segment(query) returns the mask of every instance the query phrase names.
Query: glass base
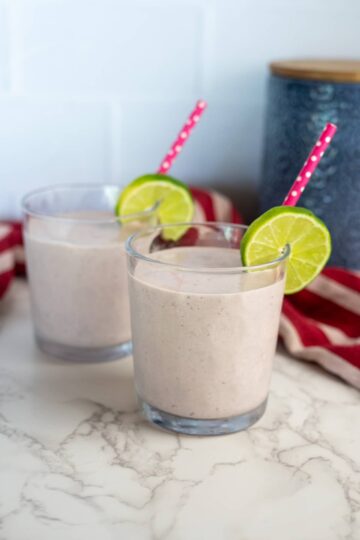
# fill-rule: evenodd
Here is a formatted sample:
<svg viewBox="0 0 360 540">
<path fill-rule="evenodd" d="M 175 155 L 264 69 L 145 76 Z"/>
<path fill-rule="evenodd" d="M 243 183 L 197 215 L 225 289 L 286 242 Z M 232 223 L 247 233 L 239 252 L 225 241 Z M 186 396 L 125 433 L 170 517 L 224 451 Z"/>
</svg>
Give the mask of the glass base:
<svg viewBox="0 0 360 540">
<path fill-rule="evenodd" d="M 218 419 L 196 419 L 177 416 L 160 410 L 139 398 L 141 410 L 147 420 L 151 423 L 163 429 L 188 435 L 205 436 L 210 436 L 223 435 L 233 433 L 247 429 L 261 418 L 266 409 L 267 399 L 264 400 L 259 406 L 252 410 L 243 414 L 233 417 Z"/>
<path fill-rule="evenodd" d="M 38 347 L 45 353 L 58 358 L 69 361 L 89 363 L 104 362 L 126 357 L 132 354 L 132 342 L 131 340 L 118 345 L 107 347 L 101 347 L 97 348 L 93 347 L 78 347 L 55 343 L 48 341 L 41 337 L 35 336 Z"/>
</svg>

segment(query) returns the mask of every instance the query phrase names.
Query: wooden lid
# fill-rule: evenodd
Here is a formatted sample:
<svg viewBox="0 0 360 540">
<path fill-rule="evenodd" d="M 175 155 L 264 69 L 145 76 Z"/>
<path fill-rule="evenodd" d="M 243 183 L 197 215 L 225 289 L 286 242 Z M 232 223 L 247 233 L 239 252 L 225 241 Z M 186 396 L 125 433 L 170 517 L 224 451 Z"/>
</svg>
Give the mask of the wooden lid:
<svg viewBox="0 0 360 540">
<path fill-rule="evenodd" d="M 272 62 L 270 65 L 271 72 L 276 75 L 292 78 L 325 81 L 349 83 L 355 83 L 360 82 L 360 60 L 291 60 L 287 61 Z"/>
</svg>

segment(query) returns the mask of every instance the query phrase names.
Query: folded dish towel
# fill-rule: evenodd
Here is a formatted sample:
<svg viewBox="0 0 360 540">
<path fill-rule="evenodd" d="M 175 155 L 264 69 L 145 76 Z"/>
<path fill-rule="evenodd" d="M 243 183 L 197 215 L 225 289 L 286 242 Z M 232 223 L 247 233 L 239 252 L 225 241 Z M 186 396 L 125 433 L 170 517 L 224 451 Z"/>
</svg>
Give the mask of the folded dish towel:
<svg viewBox="0 0 360 540">
<path fill-rule="evenodd" d="M 318 363 L 326 370 L 335 374 L 354 386 L 360 389 L 360 272 L 327 267 L 315 281 L 303 291 L 285 298 L 280 327 L 280 335 L 288 352 L 297 358 Z M 21 223 L 1 222 L 0 227 L 0 298 L 3 296 L 14 276 L 24 274 L 24 254 L 22 244 Z M 196 201 L 196 218 L 200 221 L 220 221 L 241 223 L 241 219 L 229 199 L 217 193 L 194 188 L 192 192 Z"/>
</svg>

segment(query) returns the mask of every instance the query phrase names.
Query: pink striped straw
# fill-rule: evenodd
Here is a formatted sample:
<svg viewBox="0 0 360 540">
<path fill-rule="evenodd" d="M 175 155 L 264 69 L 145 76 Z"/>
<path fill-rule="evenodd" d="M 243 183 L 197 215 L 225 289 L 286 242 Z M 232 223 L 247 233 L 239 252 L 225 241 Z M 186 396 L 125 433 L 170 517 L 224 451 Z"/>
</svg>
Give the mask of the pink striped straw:
<svg viewBox="0 0 360 540">
<path fill-rule="evenodd" d="M 283 205 L 291 206 L 295 206 L 300 198 L 305 188 L 329 145 L 337 130 L 337 126 L 331 123 L 327 123 L 323 131 L 309 155 L 288 193 L 284 200 Z"/>
<path fill-rule="evenodd" d="M 180 132 L 177 138 L 174 142 L 170 148 L 168 152 L 162 161 L 160 166 L 157 172 L 159 174 L 167 174 L 177 156 L 181 151 L 185 143 L 189 137 L 192 130 L 200 119 L 207 105 L 205 101 L 199 100 L 196 105 L 194 109 L 189 116 L 187 121 Z"/>
</svg>

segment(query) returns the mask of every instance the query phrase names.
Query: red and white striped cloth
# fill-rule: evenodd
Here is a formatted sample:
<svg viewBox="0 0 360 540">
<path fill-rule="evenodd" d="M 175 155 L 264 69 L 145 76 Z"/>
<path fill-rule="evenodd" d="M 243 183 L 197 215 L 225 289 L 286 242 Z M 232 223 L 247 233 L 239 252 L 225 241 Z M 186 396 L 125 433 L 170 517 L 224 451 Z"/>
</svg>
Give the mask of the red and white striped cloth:
<svg viewBox="0 0 360 540">
<path fill-rule="evenodd" d="M 6 222 L 0 222 L 0 300 L 5 293 L 15 275 L 25 275 L 25 266 L 23 245 L 22 236 L 22 227 L 20 223 Z"/>
<path fill-rule="evenodd" d="M 294 356 L 301 359 L 316 362 L 329 371 L 337 375 L 360 390 L 360 272 L 353 272 L 340 268 L 328 267 L 305 289 L 296 294 L 285 297 L 283 307 L 280 328 L 280 334 L 288 351 Z"/>
<path fill-rule="evenodd" d="M 285 298 L 280 327 L 280 335 L 289 353 L 298 358 L 317 363 L 330 372 L 340 377 L 347 382 L 360 389 L 360 273 L 338 268 L 326 268 L 318 278 L 303 291 Z M 4 222 L 0 226 L 0 299 L 4 294 L 14 276 L 24 274 L 24 256 L 22 244 L 21 224 Z M 218 193 L 193 188 L 192 192 L 196 201 L 196 218 L 200 221 L 220 221 L 241 223 L 241 219 L 229 199 Z"/>
</svg>

